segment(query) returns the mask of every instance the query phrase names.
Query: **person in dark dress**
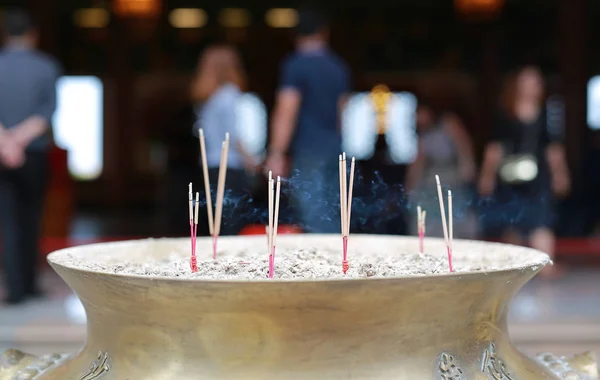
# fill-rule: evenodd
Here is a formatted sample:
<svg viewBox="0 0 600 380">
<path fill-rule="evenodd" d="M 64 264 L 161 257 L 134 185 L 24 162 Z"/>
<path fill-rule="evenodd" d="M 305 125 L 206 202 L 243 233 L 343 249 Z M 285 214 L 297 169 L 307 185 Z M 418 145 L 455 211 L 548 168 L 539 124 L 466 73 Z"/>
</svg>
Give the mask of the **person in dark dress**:
<svg viewBox="0 0 600 380">
<path fill-rule="evenodd" d="M 22 9 L 7 10 L 4 17 L 5 47 L 0 54 L 0 228 L 5 279 L 8 293 L 4 301 L 10 304 L 20 303 L 28 297 L 39 296 L 36 272 L 45 194 L 49 175 L 48 156 L 52 141 L 50 125 L 56 106 L 56 83 L 60 70 L 58 64 L 52 59 L 36 50 L 37 34 L 29 15 Z"/>
<path fill-rule="evenodd" d="M 349 91 L 349 71 L 344 61 L 327 46 L 328 34 L 327 21 L 323 15 L 315 10 L 307 9 L 300 11 L 296 51 L 283 61 L 280 83 L 272 119 L 271 136 L 267 158 L 265 166 L 272 171 L 274 176 L 287 176 L 290 172 L 287 157 L 291 158 L 292 169 L 290 181 L 293 188 L 293 201 L 302 227 L 306 232 L 325 233 L 339 232 L 339 204 L 337 200 L 339 190 L 338 157 L 341 147 L 341 131 L 340 113 Z"/>
<path fill-rule="evenodd" d="M 555 241 L 553 230 L 555 214 L 554 207 L 556 197 L 566 195 L 570 189 L 570 181 L 562 141 L 562 129 L 549 125 L 548 110 L 544 89 L 544 81 L 541 73 L 536 67 L 525 67 L 507 81 L 502 106 L 496 117 L 491 140 L 485 149 L 484 158 L 479 184 L 480 196 L 493 196 L 483 215 L 483 221 L 488 231 L 499 235 L 508 242 L 520 244 L 523 237 L 527 239 L 529 245 L 546 253 L 553 257 Z M 552 267 L 547 267 L 543 273 L 550 276 L 559 273 Z"/>
</svg>

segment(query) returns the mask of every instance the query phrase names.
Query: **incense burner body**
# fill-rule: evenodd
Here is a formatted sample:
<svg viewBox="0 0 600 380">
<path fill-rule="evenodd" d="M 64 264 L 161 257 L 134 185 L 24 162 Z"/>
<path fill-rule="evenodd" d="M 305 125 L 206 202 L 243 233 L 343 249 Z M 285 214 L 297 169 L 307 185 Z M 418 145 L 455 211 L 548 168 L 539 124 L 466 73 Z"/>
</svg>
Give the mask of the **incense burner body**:
<svg viewBox="0 0 600 380">
<path fill-rule="evenodd" d="M 72 355 L 35 358 L 11 350 L 3 355 L 0 379 L 86 380 L 165 379 L 229 379 L 260 380 L 367 379 L 376 380 L 403 379 L 468 380 L 491 379 L 523 380 L 564 379 L 591 379 L 597 374 L 593 357 L 581 356 L 569 361 L 548 355 L 536 360 L 519 353 L 511 344 L 507 331 L 507 311 L 511 298 L 542 266 L 531 265 L 519 269 L 414 277 L 348 280 L 274 281 L 213 281 L 183 280 L 98 273 L 71 268 L 56 262 L 60 251 L 49 256 L 51 265 L 79 296 L 86 310 L 88 323 L 87 341 L 81 351 Z M 124 255 L 137 242 L 107 243 L 106 249 L 121 250 Z M 89 247 L 73 248 L 84 253 Z M 264 246 L 264 238 L 255 242 Z"/>
</svg>

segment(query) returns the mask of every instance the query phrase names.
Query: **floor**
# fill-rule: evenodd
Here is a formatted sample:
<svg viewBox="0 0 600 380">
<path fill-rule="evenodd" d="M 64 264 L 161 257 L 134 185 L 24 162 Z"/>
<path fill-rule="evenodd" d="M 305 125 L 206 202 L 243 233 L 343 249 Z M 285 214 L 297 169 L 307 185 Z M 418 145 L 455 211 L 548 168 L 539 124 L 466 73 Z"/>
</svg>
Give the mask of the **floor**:
<svg viewBox="0 0 600 380">
<path fill-rule="evenodd" d="M 579 267 L 570 267 L 562 279 L 554 281 L 535 279 L 526 285 L 513 301 L 509 322 L 511 335 L 516 345 L 527 354 L 549 351 L 561 355 L 565 355 L 592 349 L 600 355 L 600 268 Z M 11 347 L 20 349 L 36 354 L 55 352 L 70 352 L 78 350 L 85 340 L 85 315 L 81 314 L 81 310 L 77 300 L 66 285 L 49 267 L 42 272 L 42 284 L 48 298 L 29 302 L 15 307 L 0 306 L 0 350 Z M 144 232 L 134 220 L 125 218 L 106 219 L 100 225 L 94 217 L 82 215 L 73 225 L 72 235 L 77 238 L 91 238 L 99 235 L 114 234 L 119 231 L 121 236 L 136 235 Z"/>
</svg>

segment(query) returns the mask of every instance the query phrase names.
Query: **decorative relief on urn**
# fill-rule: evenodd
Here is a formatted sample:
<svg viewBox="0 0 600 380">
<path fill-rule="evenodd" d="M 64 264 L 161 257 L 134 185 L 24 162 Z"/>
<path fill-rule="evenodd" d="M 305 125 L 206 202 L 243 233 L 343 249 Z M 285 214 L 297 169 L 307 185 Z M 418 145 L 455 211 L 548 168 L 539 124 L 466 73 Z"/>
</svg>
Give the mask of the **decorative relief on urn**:
<svg viewBox="0 0 600 380">
<path fill-rule="evenodd" d="M 483 356 L 481 362 L 481 371 L 488 374 L 488 378 L 491 380 L 515 380 L 515 379 L 507 368 L 503 360 L 497 355 L 494 343 L 490 343 L 489 347 L 484 351 Z"/>
<path fill-rule="evenodd" d="M 15 349 L 8 349 L 1 354 L 0 359 L 0 380 L 30 380 L 34 379 L 38 376 L 43 374 L 50 368 L 60 364 L 70 355 L 53 353 L 37 357 L 33 355 L 27 354 Z"/>
<path fill-rule="evenodd" d="M 442 380 L 465 380 L 463 376 L 463 371 L 460 367 L 455 358 L 451 355 L 447 353 L 442 353 L 440 357 L 439 366 L 440 375 Z"/>
<path fill-rule="evenodd" d="M 88 373 L 80 378 L 80 380 L 91 380 L 99 378 L 110 370 L 110 366 L 108 362 L 109 358 L 108 357 L 108 353 L 100 351 L 96 360 L 93 361 Z"/>
<path fill-rule="evenodd" d="M 536 356 L 537 361 L 544 365 L 547 368 L 555 375 L 564 380 L 590 380 L 598 378 L 598 369 L 595 356 L 590 353 L 586 353 L 574 356 L 570 358 L 561 357 L 548 353 L 543 353 Z"/>
</svg>

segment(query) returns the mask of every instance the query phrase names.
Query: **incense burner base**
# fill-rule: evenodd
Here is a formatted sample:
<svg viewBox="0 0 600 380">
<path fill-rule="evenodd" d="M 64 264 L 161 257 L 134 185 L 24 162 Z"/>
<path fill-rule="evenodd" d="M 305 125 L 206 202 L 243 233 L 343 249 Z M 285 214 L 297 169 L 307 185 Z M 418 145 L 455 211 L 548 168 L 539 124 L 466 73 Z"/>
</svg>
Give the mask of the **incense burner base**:
<svg viewBox="0 0 600 380">
<path fill-rule="evenodd" d="M 85 372 L 69 368 L 69 362 L 75 356 L 55 353 L 37 357 L 14 349 L 8 349 L 0 357 L 0 380 L 56 380 L 68 378 L 83 380 L 104 379 L 118 379 L 110 374 L 111 367 L 109 353 L 99 352 L 95 358 L 91 359 L 89 368 Z M 522 378 L 514 374 L 510 367 L 496 352 L 495 343 L 491 343 L 481 355 L 479 373 L 473 377 L 468 376 L 466 367 L 453 355 L 446 352 L 441 353 L 437 361 L 437 367 L 430 378 L 434 380 L 456 380 L 479 379 L 502 380 L 516 380 Z M 589 352 L 569 357 L 558 357 L 550 353 L 538 354 L 534 363 L 547 369 L 549 377 L 544 376 L 539 378 L 567 380 L 598 380 L 598 368 L 596 356 Z M 139 370 L 129 378 L 133 379 L 137 378 L 152 379 L 152 374 Z M 191 374 L 185 379 L 204 379 L 213 377 Z M 165 379 L 180 379 L 179 375 L 171 375 L 164 373 Z M 405 377 L 389 377 L 395 379 L 410 379 Z M 522 368 L 517 372 L 522 372 Z"/>
<path fill-rule="evenodd" d="M 9 349 L 0 358 L 0 380 L 275 380 L 354 379 L 377 380 L 587 380 L 599 378 L 595 356 L 588 353 L 566 358 L 543 354 L 533 359 L 522 354 L 512 346 L 507 327 L 508 306 L 515 293 L 548 262 L 547 256 L 529 249 L 491 244 L 485 260 L 490 260 L 492 250 L 501 248 L 523 257 L 524 265 L 494 270 L 383 278 L 319 280 L 217 280 L 172 278 L 118 274 L 81 269 L 60 258 L 70 254 L 96 261 L 106 251 L 118 260 L 144 245 L 146 258 L 188 243 L 187 239 L 168 239 L 161 242 L 120 242 L 78 247 L 53 253 L 49 257 L 50 264 L 79 296 L 87 313 L 87 340 L 82 350 L 74 355 L 47 355 L 36 357 Z M 354 236 L 354 242 L 361 239 L 381 245 L 383 250 L 404 245 L 418 248 L 418 239 L 397 237 L 365 238 Z M 481 249 L 481 243 L 455 241 L 454 252 L 459 267 L 469 251 Z M 264 247 L 264 237 L 222 238 L 224 243 Z M 430 250 L 445 256 L 444 242 L 431 240 L 427 242 Z M 303 241 L 339 241 L 339 236 L 302 236 Z M 281 236 L 277 244 L 283 246 L 297 238 Z"/>
</svg>

